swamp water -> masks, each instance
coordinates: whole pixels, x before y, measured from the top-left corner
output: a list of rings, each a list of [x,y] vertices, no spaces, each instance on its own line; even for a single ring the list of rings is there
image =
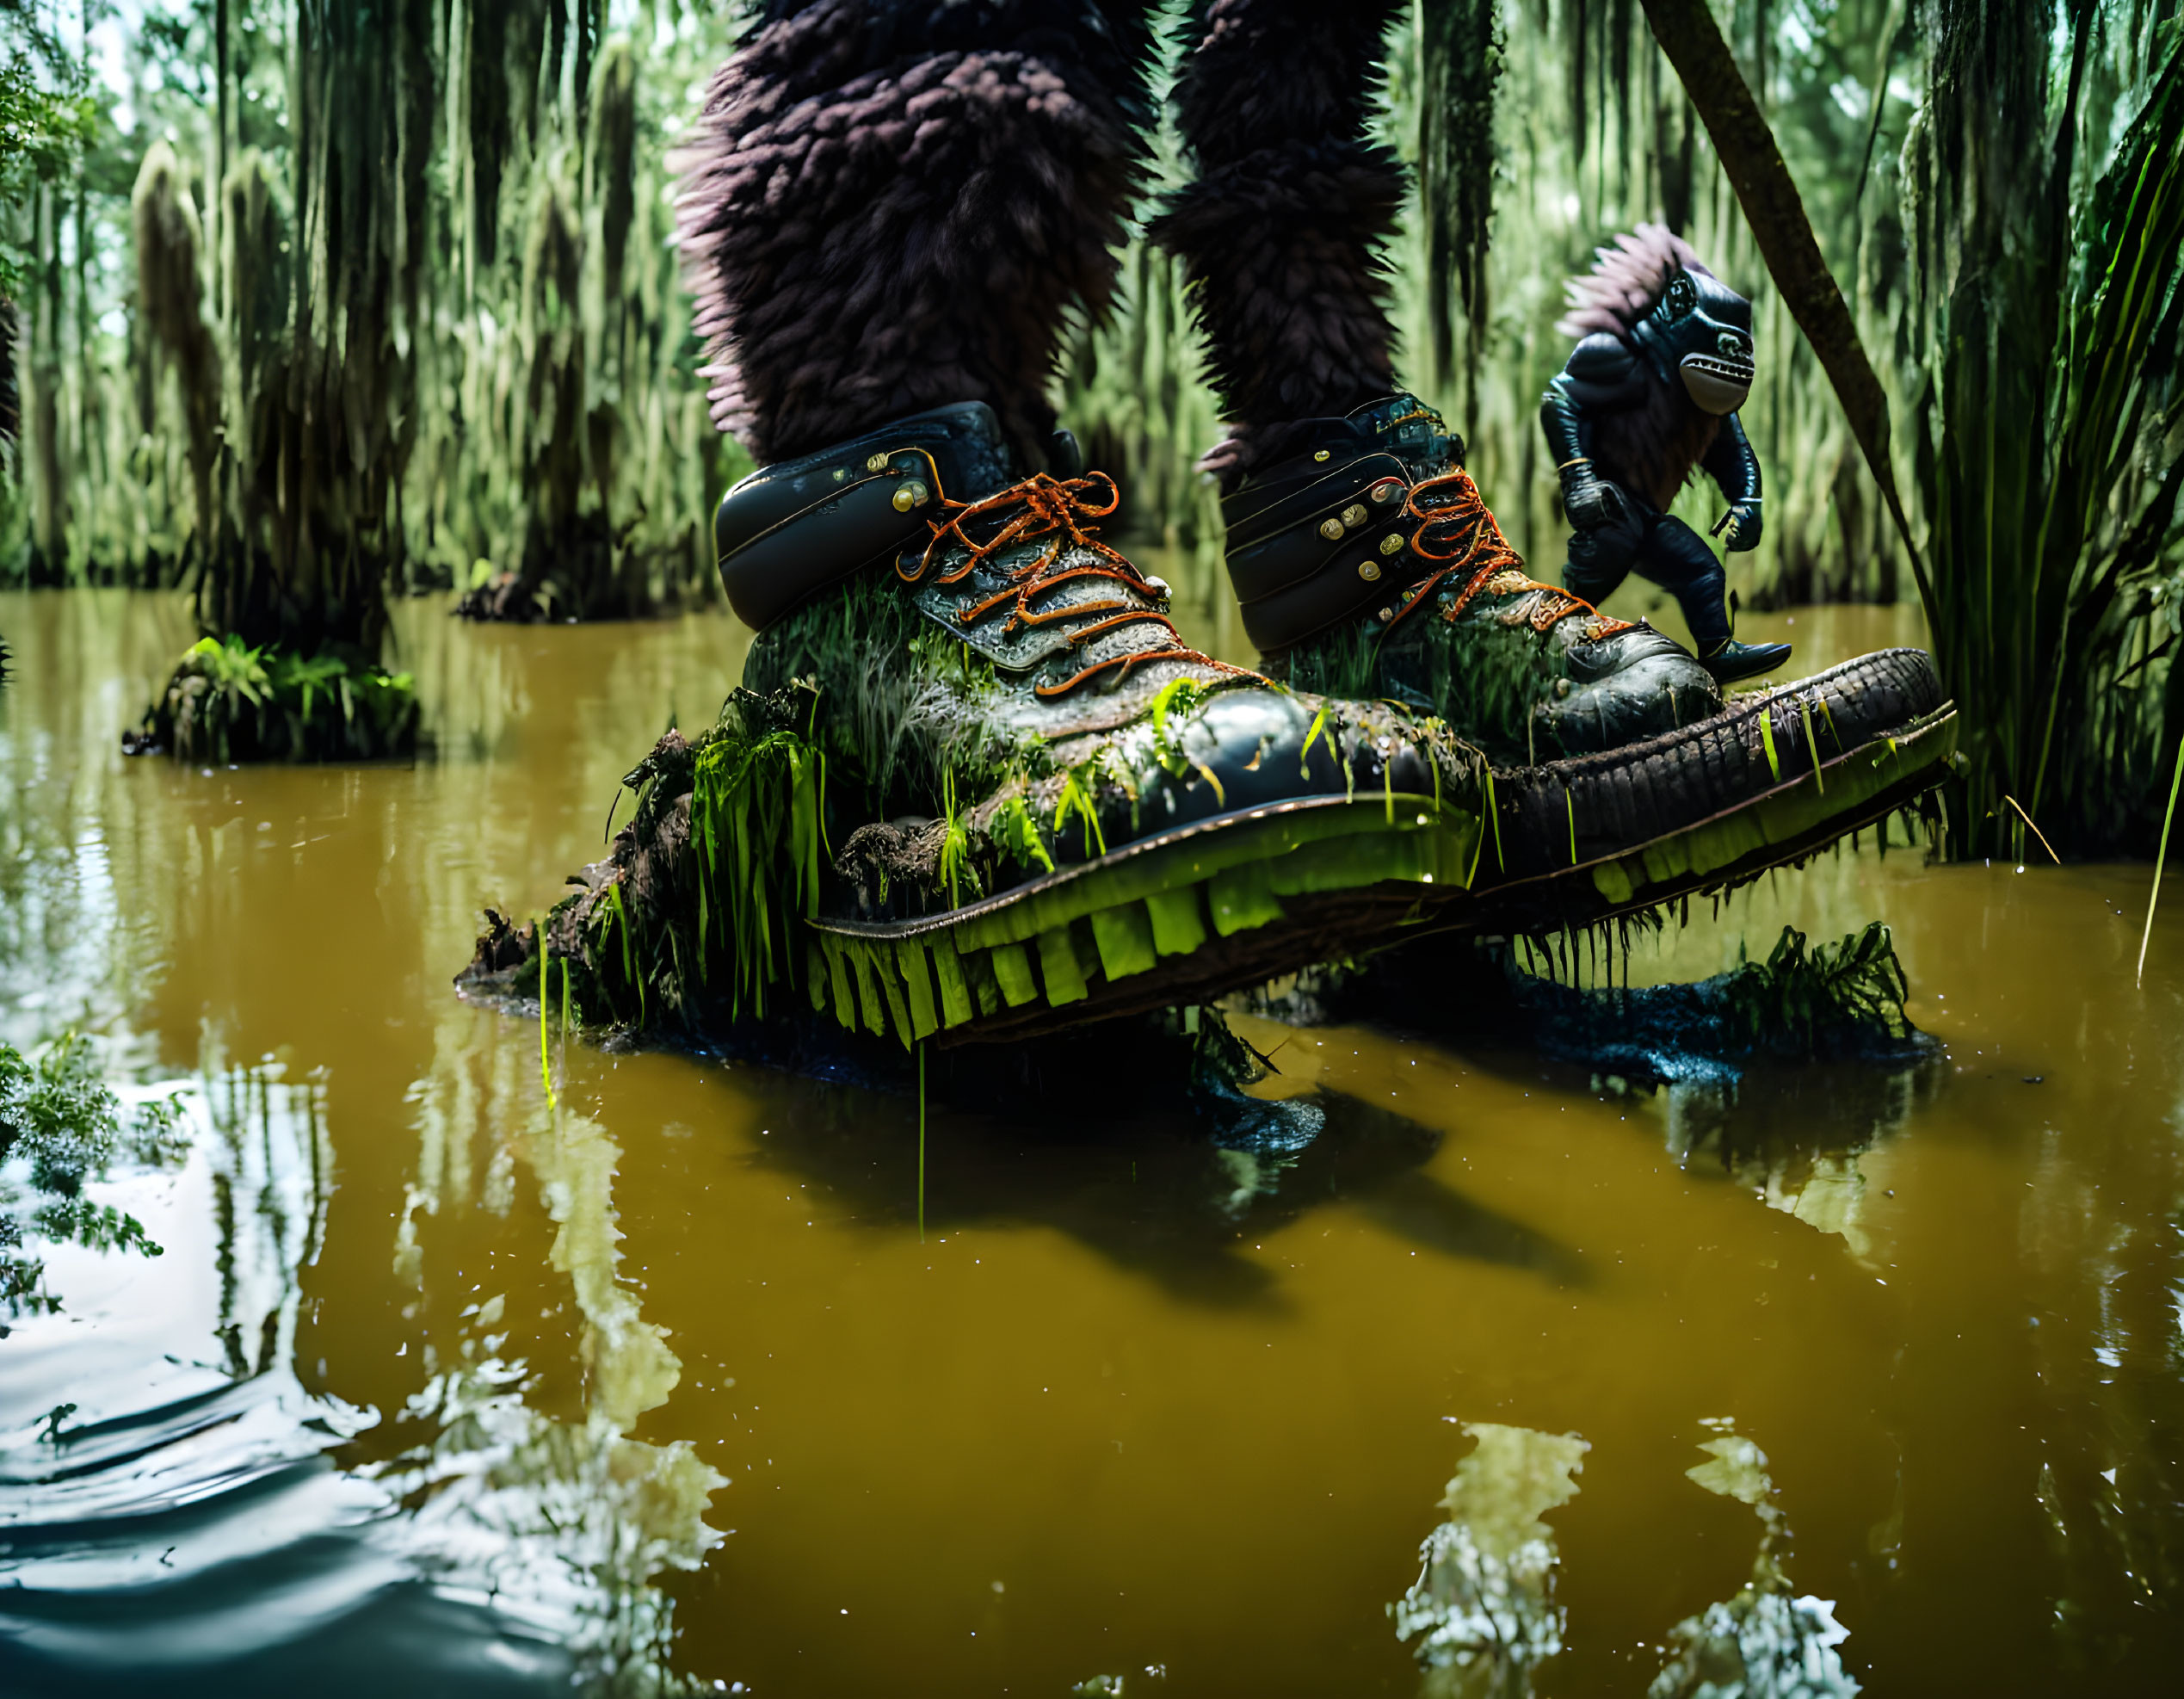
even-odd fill
[[[2184,1651],[2184,887],[2156,925],[2143,991],[2132,984],[2148,868],[1929,868],[1912,852],[1834,856],[1711,908],[1635,961],[1634,978],[1694,978],[1768,948],[1786,920],[1823,939],[1887,919],[1940,1054],[1917,1066],[1755,1069],[1737,1089],[1629,1094],[1536,1055],[1366,1031],[1239,1024],[1284,1070],[1273,1090],[1329,1093],[1323,1135],[1288,1157],[1213,1149],[1182,1116],[1058,1134],[1035,1098],[1013,1122],[932,1114],[919,1237],[916,1103],[717,1060],[554,1044],[549,1104],[537,1023],[460,1002],[450,988],[487,901],[528,913],[596,850],[615,781],[670,719],[706,720],[734,677],[742,642],[724,616],[627,627],[466,629],[416,603],[398,621],[439,748],[415,767],[212,771],[121,759],[116,743],[189,634],[176,599],[77,592],[0,597],[17,675],[0,695],[0,1037],[25,1046],[83,1029],[127,1099],[181,1094],[191,1154],[90,1189],[138,1217],[164,1255],[50,1250],[57,1313],[15,1318],[0,1344],[0,1694],[744,1690],[762,1694],[1618,1694],[1694,1692],[1733,1646],[1779,1664],[1777,1693],[2172,1693]],[[1816,609],[1798,621],[1806,667],[1890,639],[1890,615]]]

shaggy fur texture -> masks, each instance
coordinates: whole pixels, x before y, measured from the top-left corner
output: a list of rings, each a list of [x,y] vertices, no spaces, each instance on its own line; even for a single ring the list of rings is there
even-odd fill
[[[1211,372],[1234,422],[1232,436],[1206,462],[1231,485],[1253,465],[1281,456],[1295,421],[1343,413],[1395,387],[1381,245],[1392,229],[1406,183],[1397,157],[1364,139],[1386,29],[1402,6],[1394,0],[1197,0],[1189,16],[1189,54],[1175,94],[1177,120],[1200,179],[1172,197],[1152,233],[1183,261],[1209,346]]]
[[[1142,5],[1127,0],[777,0],[713,82],[700,123],[674,164],[683,179],[677,216],[712,379],[713,416],[762,463],[801,455],[904,414],[970,398],[989,401],[1027,463],[1037,466],[1055,420],[1044,392],[1070,313],[1101,314],[1108,306],[1128,204],[1143,172],[1151,40]]]
[[[1713,276],[1685,240],[1662,225],[1641,223],[1633,232],[1616,235],[1613,246],[1596,249],[1594,267],[1590,274],[1569,279],[1564,287],[1568,310],[1554,328],[1574,341],[1600,331],[1626,340],[1631,328],[1657,305],[1669,281],[1679,270]]]
[[[1643,398],[1634,407],[1598,414],[1593,423],[1593,454],[1600,473],[1665,511],[1718,436],[1721,421],[1697,406],[1680,382],[1663,382],[1650,361],[1639,354],[1636,380],[1643,386]],[[1617,235],[1613,247],[1598,248],[1593,271],[1564,284],[1568,310],[1555,329],[1574,339],[1604,331],[1637,349],[1631,330],[1657,306],[1671,279],[1681,270],[1712,276],[1687,241],[1662,226],[1641,223],[1634,232]]]

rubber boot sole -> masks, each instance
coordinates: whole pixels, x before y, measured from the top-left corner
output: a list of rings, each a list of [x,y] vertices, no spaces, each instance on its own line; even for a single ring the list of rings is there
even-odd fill
[[[1554,930],[1663,903],[1697,890],[1723,888],[1803,857],[1897,810],[1941,782],[1956,748],[1957,719],[1924,651],[1897,648],[1860,657],[1801,682],[1738,696],[1707,720],[1637,744],[1496,777],[1496,843],[1478,885],[1483,925],[1494,930]]]
[[[805,979],[812,1006],[841,1023],[911,1043],[936,1035],[941,1043],[1006,1039],[1175,1004],[1208,1000],[1303,965],[1385,946],[1397,930],[1460,899],[1478,869],[1489,824],[1478,811],[1428,796],[1392,792],[1300,799],[1231,812],[1169,830],[941,915],[886,923],[818,918],[810,922]]]
[[[1422,933],[1542,931],[1592,924],[1704,890],[1724,888],[1807,856],[1903,806],[1940,782],[1955,747],[1956,717],[1922,651],[1887,651],[1777,690],[1738,698],[1706,720],[1637,745],[1494,776],[1486,815],[1437,798],[1395,793],[1311,798],[1235,811],[1174,829],[941,915],[892,923],[811,921],[804,975],[813,1009],[843,1026],[912,1043],[1006,1041],[1165,1005],[1208,1000],[1318,962],[1360,956]]]

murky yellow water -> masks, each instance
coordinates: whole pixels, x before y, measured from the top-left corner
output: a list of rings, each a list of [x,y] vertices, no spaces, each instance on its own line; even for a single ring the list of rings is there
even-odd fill
[[[18,676],[0,695],[0,1037],[93,1030],[131,1092],[185,1092],[197,1146],[178,1173],[122,1175],[96,1191],[140,1216],[165,1257],[53,1253],[64,1309],[0,1339],[0,1691],[512,1691],[692,1684],[768,1694],[1061,1694],[1101,1676],[1133,1695],[1411,1693],[1422,1677],[1390,1618],[1440,1525],[1513,1575],[1534,1660],[1442,1672],[1446,1693],[1642,1694],[1676,1625],[1737,1596],[1770,1528],[1784,1593],[1831,1601],[1843,1665],[1873,1693],[2174,1692],[2184,1553],[2183,892],[2156,926],[2144,991],[2132,984],[2147,868],[1927,868],[1911,853],[1829,858],[1701,915],[1639,972],[1690,977],[1769,945],[1785,918],[1826,936],[1886,917],[1944,1058],[1920,1067],[1761,1070],[1727,1103],[1690,1091],[1632,1101],[1534,1056],[1352,1030],[1251,1029],[1294,1091],[1331,1092],[1329,1131],[1290,1165],[1211,1149],[1184,1119],[1136,1118],[1106,1136],[934,1113],[919,1239],[915,1103],[713,1060],[555,1046],[548,1107],[537,1027],[454,998],[481,904],[534,911],[597,846],[616,779],[669,720],[706,719],[737,672],[741,643],[723,617],[625,627],[469,630],[418,603],[399,621],[440,748],[412,768],[210,772],[121,760],[115,741],[188,635],[179,602],[90,592],[0,596]],[[1891,613],[1800,613],[1808,666],[1901,631]]]

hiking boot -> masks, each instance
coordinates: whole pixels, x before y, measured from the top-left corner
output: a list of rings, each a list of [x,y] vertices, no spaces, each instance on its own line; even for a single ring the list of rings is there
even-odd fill
[[[1733,646],[1703,662],[1648,625],[1611,619],[1574,594],[1530,578],[1461,464],[1462,445],[1429,407],[1397,393],[1338,417],[1305,422],[1285,435],[1295,451],[1250,472],[1224,500],[1230,568],[1249,632],[1271,673],[1300,689],[1397,700],[1441,720],[1490,757],[1490,847],[1468,923],[1478,928],[1559,929],[1734,882],[1810,853],[1918,797],[1940,782],[1955,744],[1955,716],[1923,652],[1888,650],[1769,692],[1724,702],[1717,682],[1775,664],[1783,646]]]
[[[1290,457],[1251,472],[1224,501],[1229,565],[1246,627],[1271,670],[1296,687],[1344,695],[1394,697],[1440,717],[1500,763],[1522,763],[1615,747],[1704,718],[1721,705],[1713,677],[1687,651],[1650,627],[1607,618],[1578,596],[1531,578],[1461,464],[1462,445],[1432,410],[1400,393],[1337,417],[1308,423]]]
[[[827,450],[753,473],[726,496],[715,519],[723,581],[735,611],[761,630],[721,722],[688,743],[672,733],[626,781],[640,795],[635,819],[546,925],[549,956],[574,965],[585,1017],[644,1021],[664,1009],[712,1027],[778,1012],[791,985],[818,1017],[899,1039],[1013,1037],[1141,1009],[1195,1001],[1384,942],[1404,919],[1462,898],[1484,846],[1479,758],[1436,722],[1397,705],[1301,695],[1185,646],[1168,615],[1168,590],[1099,536],[1119,497],[1109,478],[1021,473],[987,405],[972,402],[914,416]]]

